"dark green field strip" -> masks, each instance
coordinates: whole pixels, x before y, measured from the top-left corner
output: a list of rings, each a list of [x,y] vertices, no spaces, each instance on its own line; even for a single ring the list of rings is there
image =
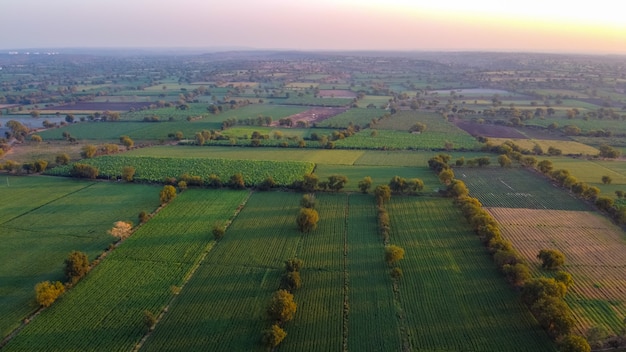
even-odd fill
[[[142,322],[144,310],[148,309],[158,314],[172,295],[171,287],[180,284],[200,255],[212,241],[210,230],[215,221],[229,219],[248,193],[224,190],[213,191],[199,190],[188,190],[160,212],[115,250],[82,281],[50,308],[46,310],[22,330],[19,335],[6,346],[7,350],[93,351],[104,350],[131,350],[143,335],[145,328]],[[168,223],[175,223],[183,216],[187,216],[187,222],[171,229]],[[155,239],[161,239],[160,245],[145,245]]]
[[[38,177],[34,176],[26,177],[6,176],[0,177],[0,188],[3,201],[0,205],[0,225],[18,216],[20,216],[66,195],[92,185],[92,182],[83,182],[75,180],[54,178],[50,177]]]
[[[316,193],[317,204],[316,208],[319,213],[320,218],[317,229],[308,234],[304,234],[301,247],[298,253],[298,257],[304,261],[304,267],[308,270],[343,271],[343,255],[346,226],[347,194]]]
[[[250,198],[243,209],[230,226],[225,236],[206,259],[208,263],[219,265],[234,265],[281,269],[283,268],[285,260],[295,255],[301,236],[297,229],[295,221],[299,208],[299,204],[302,194],[287,192],[255,192]],[[211,231],[209,226],[207,232]]]
[[[440,152],[427,151],[405,150],[382,151],[374,150],[366,150],[354,163],[354,165],[365,166],[363,165],[376,166],[396,166],[419,167],[428,167],[428,160]],[[453,162],[460,158],[467,160],[480,157],[490,157],[493,164],[496,160],[493,154],[480,152],[459,152],[454,151],[443,153],[451,155],[451,161]]]
[[[478,149],[479,144],[473,137],[463,132],[456,134],[447,132],[427,131],[420,134],[413,134],[406,131],[384,130],[378,130],[376,136],[371,136],[372,130],[367,129],[359,132],[350,137],[335,141],[336,148],[355,149],[402,149],[441,150],[445,147],[446,141],[452,143],[453,149]]]
[[[302,286],[294,295],[298,307],[294,320],[286,324],[285,329],[288,335],[280,347],[280,351],[342,351],[342,322],[343,300],[343,272],[308,269],[304,268],[301,273]],[[305,266],[309,265],[305,260]]]
[[[411,346],[414,350],[425,351],[443,350],[448,351],[554,351],[553,345],[524,306],[520,303],[516,293],[508,286],[477,239],[471,232],[461,216],[448,199],[401,198],[394,197],[388,207],[391,218],[391,242],[404,248],[406,252],[404,260],[399,263],[405,275],[400,282],[401,303],[405,313]]]
[[[141,351],[248,351],[263,350],[259,342],[262,331],[268,327],[264,321],[266,304],[271,294],[279,285],[280,270],[204,263],[198,269],[179,295],[174,300],[168,311],[144,344]],[[217,246],[235,245],[235,241],[228,244],[221,243]]]
[[[359,351],[401,351],[401,342],[393,295],[391,279],[388,268],[384,261],[384,248],[382,240],[377,230],[376,206],[372,196],[353,194],[349,200],[349,214],[347,242],[348,246],[348,256],[347,265],[349,280],[348,350]]]
[[[488,168],[463,168],[454,170],[456,178],[465,182],[470,191],[470,195],[479,199],[483,206],[492,207],[567,210],[590,210],[587,205],[567,192],[552,185],[549,181],[534,173],[522,168],[502,168],[490,167]]]

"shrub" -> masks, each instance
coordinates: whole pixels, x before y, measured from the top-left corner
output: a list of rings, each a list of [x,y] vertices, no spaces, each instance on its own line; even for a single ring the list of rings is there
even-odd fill
[[[49,307],[65,290],[65,286],[59,281],[52,283],[49,281],[45,281],[39,283],[35,286],[36,300],[38,304],[44,307]]]

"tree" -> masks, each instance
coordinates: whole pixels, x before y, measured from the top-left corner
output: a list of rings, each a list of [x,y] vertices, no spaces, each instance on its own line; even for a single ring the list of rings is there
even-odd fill
[[[145,211],[141,211],[138,216],[138,219],[141,224],[145,223],[146,222],[150,219],[150,215]]]
[[[605,158],[617,158],[620,156],[621,152],[618,150],[612,147],[605,144],[604,144],[599,147],[600,152],[598,156]]]
[[[43,138],[41,136],[33,134],[30,139],[34,142],[39,143],[43,141]]]
[[[46,160],[40,159],[34,162],[33,163],[33,171],[39,173],[44,172],[46,169],[48,165],[48,163]]]
[[[39,282],[35,287],[36,299],[38,304],[44,307],[49,307],[65,290],[65,286],[59,281],[52,283],[49,281]]]
[[[421,123],[417,122],[419,123],[415,123],[409,130],[409,132],[415,132],[420,133],[425,131],[427,126],[425,124]]]
[[[287,334],[279,325],[273,324],[270,328],[264,331],[261,340],[262,344],[269,349],[272,350],[276,347],[283,341]]]
[[[296,220],[297,225],[299,230],[304,233],[307,233],[316,229],[319,220],[319,216],[318,212],[314,209],[308,208],[301,208]]]
[[[83,145],[81,152],[81,156],[84,158],[90,158],[94,157],[97,151],[97,147],[94,145],[85,145],[84,147]]]
[[[301,200],[300,203],[301,207],[305,208],[309,208],[314,209],[316,205],[316,201],[315,196],[314,194],[307,194],[303,195]]]
[[[408,191],[415,192],[419,192],[423,190],[424,188],[424,183],[421,179],[417,178],[411,178],[413,179],[409,179],[406,183]]]
[[[128,182],[132,182],[134,177],[135,172],[135,168],[132,166],[124,166],[122,170],[122,178],[126,181]]]
[[[300,288],[302,284],[301,281],[300,273],[297,271],[289,271],[291,272],[286,272],[283,276],[281,280],[281,288],[287,290],[291,292]]]
[[[157,321],[157,319],[154,314],[150,311],[149,310],[145,310],[144,312],[143,319],[144,325],[150,330],[152,330],[154,327]]]
[[[329,189],[330,189],[337,192],[344,188],[345,184],[348,182],[348,178],[344,175],[332,175],[328,177],[328,185]]]
[[[511,163],[511,159],[505,154],[503,154],[498,157],[498,162],[501,167],[510,167],[512,162]]]
[[[403,259],[405,253],[404,249],[396,245],[389,245],[385,247],[385,261],[390,265],[402,259]]]
[[[404,178],[398,176],[394,176],[390,181],[388,185],[392,192],[397,193],[402,193],[406,190],[407,186],[406,181]]]
[[[368,193],[368,192],[371,187],[372,183],[372,178],[369,176],[367,176],[362,179],[364,180],[359,181],[358,186],[359,190],[363,193]]]
[[[68,164],[70,160],[70,156],[68,154],[64,153],[57,155],[55,159],[55,162],[60,165],[66,165]]]
[[[297,258],[291,258],[285,261],[285,270],[290,272],[299,271],[300,271],[303,266],[304,262],[301,259]]]
[[[603,175],[601,179],[602,183],[606,185],[607,184],[611,184],[612,180],[613,179],[609,176],[607,175]]]
[[[531,306],[531,310],[539,323],[551,336],[558,337],[563,336],[568,334],[574,325],[575,321],[567,305],[564,300],[557,297],[542,297]]]
[[[70,171],[70,176],[75,177],[81,178],[83,177],[91,179],[96,179],[100,171],[96,167],[86,164],[78,163],[74,163]]]
[[[446,185],[450,185],[450,184],[454,178],[454,172],[450,169],[449,168],[441,171],[438,176],[441,183],[445,184]]]
[[[243,176],[241,173],[236,173],[231,176],[228,183],[228,186],[233,189],[243,189],[245,188],[245,184]]]
[[[132,229],[132,225],[130,222],[118,221],[114,223],[114,227],[110,230],[107,232],[111,235],[121,240],[123,240],[127,238],[131,235]]]
[[[120,137],[120,143],[121,143],[125,146],[127,150],[131,149],[134,145],[134,141],[128,136],[124,135]]]
[[[389,186],[387,185],[380,185],[375,188],[374,192],[376,199],[377,204],[381,205],[390,200],[391,196],[391,190]]]
[[[74,284],[85,275],[90,269],[90,263],[88,258],[86,254],[82,252],[76,251],[72,251],[64,262],[65,266],[64,271],[66,277],[69,283]]]
[[[560,345],[560,352],[590,352],[591,348],[589,344],[584,337],[577,335],[567,335],[562,341]]]
[[[272,176],[269,176],[266,178],[257,185],[257,188],[262,191],[268,191],[272,188],[276,187],[276,183]]]
[[[549,160],[542,160],[537,164],[537,168],[544,174],[546,174],[550,173],[553,169],[553,165],[551,161]]]
[[[552,270],[564,265],[565,261],[565,257],[563,253],[558,250],[550,249],[542,249],[536,257],[542,261],[542,268]]]
[[[304,176],[301,188],[302,188],[302,191],[310,193],[315,191],[316,190],[318,186],[319,180],[318,176],[315,174],[306,174]]]
[[[270,303],[267,309],[267,313],[270,318],[280,324],[287,322],[293,319],[297,309],[297,305],[295,302],[292,294],[286,290],[280,289],[273,294],[271,298]]]
[[[212,230],[213,237],[214,235],[215,240],[219,240],[224,237],[225,231],[225,226],[221,223],[215,223]]]
[[[534,167],[537,163],[537,159],[533,156],[523,156],[520,160],[520,164],[521,164],[526,167]]]
[[[505,275],[510,283],[515,286],[519,287],[523,286],[525,282],[531,278],[531,274],[528,266],[522,263],[517,263],[513,264],[506,264],[502,266],[502,270]]]
[[[554,278],[556,281],[564,284],[566,288],[568,288],[573,284],[573,280],[572,275],[564,271],[558,271],[555,276]]]
[[[161,191],[160,192],[160,201],[162,205],[172,200],[176,197],[176,188],[171,185],[165,185]]]
[[[219,188],[223,185],[219,176],[215,174],[210,174],[207,181],[208,186],[214,188]]]

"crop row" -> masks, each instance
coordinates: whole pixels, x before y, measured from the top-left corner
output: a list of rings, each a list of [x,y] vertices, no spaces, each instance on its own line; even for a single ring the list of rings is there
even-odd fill
[[[228,219],[247,194],[246,192],[188,190],[181,195],[118,247],[85,278],[51,307],[45,310],[4,347],[7,351],[28,350],[62,350],[66,351],[131,350],[145,332],[145,326],[142,321],[145,309],[157,314],[172,296],[172,287],[180,285],[185,275],[197,260],[200,253],[213,244],[210,228],[218,220]]]
[[[235,160],[219,159],[193,158],[142,157],[116,155],[112,156],[104,156],[82,161],[99,169],[100,177],[115,177],[122,174],[123,167],[133,166],[135,170],[134,180],[145,182],[162,182],[167,178],[177,178],[184,174],[201,177],[206,181],[211,173],[219,176],[224,183],[233,175],[239,173],[243,175],[246,186],[252,186],[258,184],[270,175],[278,185],[289,185],[304,175],[313,171],[314,164],[306,162],[286,161]],[[46,174],[61,176],[69,176],[71,165],[66,165],[49,170]]]
[[[479,242],[469,229],[458,210],[451,206],[446,199],[423,199],[393,197],[387,208],[391,217],[391,243],[401,246],[406,252],[405,259],[399,264],[405,274],[400,281],[400,300],[405,313],[410,343],[413,349],[424,350],[537,351],[549,351],[551,344],[546,334],[541,330],[525,307],[517,300],[515,292],[509,289],[491,263]]]
[[[559,189],[544,179],[522,168],[501,168],[491,167],[489,168],[464,168],[455,170],[456,177],[464,182],[471,191],[471,195],[479,200],[485,207],[500,207],[542,209],[573,210],[584,210],[588,209],[585,204]]]

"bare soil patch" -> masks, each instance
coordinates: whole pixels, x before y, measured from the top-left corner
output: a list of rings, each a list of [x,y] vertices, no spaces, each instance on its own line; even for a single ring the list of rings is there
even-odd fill
[[[568,294],[569,299],[576,301],[589,301],[593,300],[610,302],[619,320],[626,317],[626,248],[625,233],[607,219],[593,212],[554,210],[495,208],[487,208],[501,226],[503,237],[512,242],[514,247],[521,253],[536,273],[540,273],[540,262],[536,257],[540,249],[557,249],[566,255],[566,263],[563,269],[573,276],[574,283]],[[592,306],[583,308],[574,308],[573,312],[581,331],[600,322],[594,320],[604,313],[593,311]]]
[[[338,108],[318,107],[314,108],[286,117],[293,121],[293,126],[291,127],[296,127],[297,121],[303,121],[310,125],[314,123],[323,121],[324,120],[335,116],[345,112],[349,109],[344,107]],[[275,126],[278,125],[278,121],[275,121],[271,124]]]
[[[142,108],[147,107],[155,102],[77,102],[79,103],[58,106],[50,107],[40,110],[43,111],[48,111],[52,112],[59,111],[96,111],[100,112],[109,111],[130,111],[131,109],[138,110]]]
[[[491,137],[498,138],[512,138],[523,139],[527,137],[512,127],[500,125],[490,124],[485,123],[481,124],[468,121],[455,119],[454,123],[455,125],[473,136]]]

